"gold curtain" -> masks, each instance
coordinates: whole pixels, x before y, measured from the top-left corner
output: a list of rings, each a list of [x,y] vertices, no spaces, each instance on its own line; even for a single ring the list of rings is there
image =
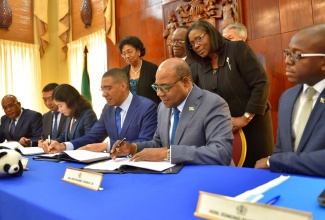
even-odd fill
[[[106,23],[105,27],[106,35],[113,43],[115,46],[116,42],[116,35],[115,16],[115,0],[103,0],[103,11],[105,18]]]
[[[50,42],[50,39],[48,29],[48,0],[34,0],[34,12],[36,24],[38,41],[40,45],[40,54],[42,57],[44,53],[46,49]]]
[[[58,11],[58,17],[59,21],[58,30],[58,34],[60,39],[60,43],[61,53],[60,55],[61,61],[66,59],[67,55],[67,44],[69,40],[70,19],[69,12],[69,0],[59,0]]]

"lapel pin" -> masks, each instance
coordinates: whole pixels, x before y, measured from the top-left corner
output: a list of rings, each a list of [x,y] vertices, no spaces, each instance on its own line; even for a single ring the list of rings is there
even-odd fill
[[[226,61],[227,61],[229,69],[231,70],[231,66],[229,57],[227,57]]]
[[[194,111],[194,107],[189,107],[189,111]]]
[[[321,103],[325,103],[325,99],[322,97],[321,96],[320,101]]]

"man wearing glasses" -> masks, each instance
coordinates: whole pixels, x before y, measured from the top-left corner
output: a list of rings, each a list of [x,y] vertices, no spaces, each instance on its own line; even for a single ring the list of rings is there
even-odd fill
[[[230,112],[227,104],[221,97],[205,90],[202,90],[193,83],[190,68],[184,60],[177,58],[172,58],[163,62],[159,67],[156,74],[156,80],[152,87],[156,91],[162,102],[158,108],[158,122],[157,129],[152,141],[130,143],[126,142],[119,147],[115,143],[111,152],[113,160],[117,156],[128,155],[131,153],[138,152],[130,159],[133,161],[157,161],[168,160],[174,164],[182,163],[197,164],[212,164],[229,165],[231,161],[232,151],[232,142],[233,138]]]
[[[187,62],[190,67],[192,74],[192,78],[194,83],[198,85],[199,79],[198,81],[198,76],[199,68],[201,68],[198,63],[191,61],[186,57],[185,42],[185,37],[188,27],[189,26],[179,26],[173,33],[171,43],[172,48],[174,57],[176,57],[181,58]]]
[[[273,154],[269,157],[261,159],[256,162],[255,168],[262,168],[277,172],[291,173],[318,176],[325,176],[325,164],[324,160],[325,156],[325,67],[325,24],[320,24],[300,30],[292,37],[288,49],[284,50],[284,55],[286,67],[286,74],[290,82],[299,84],[294,87],[289,89],[282,94],[279,104],[278,123],[278,131],[277,142]]]
[[[14,95],[5,95],[2,100],[2,107],[6,115],[1,117],[0,134],[0,143],[4,142],[5,140],[10,141],[19,141],[21,145],[26,146],[25,141],[22,140],[22,136],[31,139],[38,139],[41,137],[42,129],[42,115],[38,112],[27,109],[21,108],[21,104]]]
[[[69,150],[80,149],[99,152],[106,151],[110,151],[112,145],[119,139],[124,139],[130,142],[137,141],[144,141],[151,140],[156,129],[157,125],[157,105],[151,100],[142,96],[134,95],[130,92],[130,88],[129,79],[126,73],[122,69],[114,68],[107,71],[102,77],[100,90],[107,103],[104,107],[99,120],[95,123],[89,133],[79,138],[72,140],[71,142],[59,143],[55,141],[49,146],[45,145],[44,150],[47,152],[55,153],[64,150]],[[102,143],[106,137],[109,137],[109,141]]]

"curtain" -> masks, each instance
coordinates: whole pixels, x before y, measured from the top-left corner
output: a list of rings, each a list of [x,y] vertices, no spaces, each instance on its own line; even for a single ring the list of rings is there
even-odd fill
[[[23,108],[26,108],[41,112],[42,106],[42,102],[40,98],[41,84],[41,75],[40,58],[39,45],[30,44],[19,42],[4,40],[0,40],[0,88],[1,100],[5,94],[10,94],[15,95]],[[4,114],[3,110],[1,107],[0,117]]]
[[[40,45],[40,54],[42,57],[44,53],[46,49],[50,42],[50,38],[48,30],[48,0],[34,0],[34,12],[36,25],[38,42]]]
[[[105,32],[104,30],[101,30],[92,34],[71,42],[67,44],[68,48],[68,65],[70,77],[70,84],[76,88],[81,93],[81,81],[83,72],[84,50],[86,45],[88,50],[87,61],[87,66],[90,82],[90,89],[92,96],[92,100],[93,108],[98,117],[100,116],[103,107],[106,102],[104,98],[101,96],[101,92],[99,90],[101,83],[101,78],[103,74],[107,71],[107,50]]]

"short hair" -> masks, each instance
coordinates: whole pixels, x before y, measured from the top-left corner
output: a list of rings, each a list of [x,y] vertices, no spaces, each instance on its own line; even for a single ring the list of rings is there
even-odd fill
[[[140,57],[144,56],[145,54],[145,50],[144,46],[142,42],[138,37],[134,36],[128,36],[126,37],[120,41],[118,46],[120,54],[122,54],[122,47],[123,49],[124,45],[128,45],[127,44],[132,46],[136,49],[139,49],[140,51]]]
[[[179,26],[175,29],[184,29],[188,30],[189,26],[185,25],[181,25],[183,26]]]
[[[5,95],[2,99],[2,100],[6,98],[10,98],[14,99],[15,102],[18,102],[18,100],[16,96],[9,94]]]
[[[162,63],[160,65],[158,69],[159,70],[162,65],[166,66],[166,70],[170,72],[174,72],[178,78],[186,77],[190,79],[192,82],[192,75],[191,70],[187,62],[180,58],[174,57],[166,60]]]
[[[86,109],[92,109],[92,107],[89,101],[83,96],[72,86],[68,84],[61,84],[55,88],[52,95],[54,100],[66,103],[67,107],[71,109],[71,115],[75,118],[79,118],[82,112]]]
[[[44,87],[42,90],[42,92],[47,92],[52,91],[58,86],[60,85],[56,83],[50,83],[45,86]]]
[[[237,36],[243,38],[245,41],[247,38],[247,29],[244,24],[238,23],[234,23],[232,24],[231,24],[224,28],[223,31],[224,32],[234,29],[236,30],[236,32]]]
[[[210,36],[210,42],[212,51],[217,52],[219,55],[223,49],[226,43],[225,39],[219,31],[210,23],[204,20],[199,20],[195,22],[188,28],[185,38],[185,48],[188,59],[199,63],[201,64],[205,64],[207,62],[211,61],[210,57],[203,58],[196,54],[195,51],[189,48],[190,44],[188,37],[188,36],[191,31],[196,29],[201,30],[206,32],[206,34]]]
[[[127,74],[124,70],[117,68],[112,68],[103,74],[102,78],[109,77],[113,78],[114,81],[118,83],[125,82],[127,84],[127,88],[130,89],[130,83],[129,78]]]

